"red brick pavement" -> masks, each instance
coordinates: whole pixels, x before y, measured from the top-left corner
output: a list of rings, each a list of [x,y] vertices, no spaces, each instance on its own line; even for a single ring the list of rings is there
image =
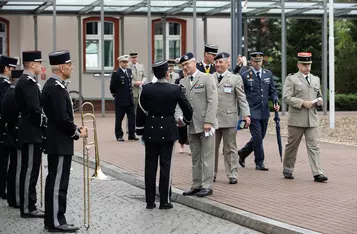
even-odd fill
[[[357,160],[356,156],[357,148],[347,146],[321,143],[321,159],[324,172],[329,178],[328,183],[322,184],[313,182],[304,142],[300,145],[295,172],[295,180],[285,180],[282,175],[282,165],[278,153],[275,136],[266,136],[265,143],[266,166],[270,168],[269,172],[255,171],[253,155],[246,160],[246,168],[239,167],[238,185],[228,185],[224,170],[223,156],[220,156],[218,178],[214,186],[214,195],[208,198],[234,207],[276,220],[324,233],[340,234],[357,233],[357,193],[356,170]],[[103,118],[98,114],[97,123],[99,142],[99,148],[101,160],[116,165],[123,169],[141,176],[144,176],[144,146],[137,142],[128,142],[120,143],[115,140],[114,133],[114,119],[112,113]],[[191,159],[189,155],[177,153],[174,158],[172,175],[173,181],[173,186],[183,190],[190,188],[191,182]],[[238,146],[242,147],[249,138],[250,134],[246,131],[237,133]],[[82,144],[80,140],[75,147],[77,152],[81,152]],[[77,124],[80,120],[76,115]],[[284,146],[287,139],[283,139]]]

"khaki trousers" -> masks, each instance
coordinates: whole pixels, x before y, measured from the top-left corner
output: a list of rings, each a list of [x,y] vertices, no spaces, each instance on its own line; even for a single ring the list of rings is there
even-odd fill
[[[223,152],[224,158],[225,172],[228,178],[237,178],[238,174],[237,170],[238,166],[237,144],[236,141],[236,129],[235,127],[233,128],[221,128],[217,129],[215,133],[216,137],[215,154],[215,167],[214,174],[217,175],[218,168],[219,154],[219,149],[222,138],[223,138]]]
[[[191,188],[196,189],[206,188],[211,189],[213,182],[214,161],[215,143],[215,135],[207,137],[206,138],[203,132],[198,134],[188,134],[189,140],[189,144],[192,155],[192,177],[193,183]]]
[[[306,146],[310,165],[313,176],[318,175],[324,173],[320,167],[320,152],[318,140],[319,136],[319,127],[310,127],[306,128],[302,127],[288,126],[288,142],[285,149],[284,164],[284,173],[293,173],[294,168],[296,160],[297,151],[303,135],[305,135]]]

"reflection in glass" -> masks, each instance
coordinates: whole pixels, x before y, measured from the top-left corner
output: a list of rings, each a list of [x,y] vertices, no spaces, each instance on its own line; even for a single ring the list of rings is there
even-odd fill
[[[180,27],[181,25],[179,23],[175,23],[169,22],[169,35],[180,35]]]
[[[98,57],[99,53],[99,41],[97,40],[86,40],[86,68],[98,68],[99,66],[99,61]]]
[[[107,35],[113,35],[113,28],[114,30],[113,23],[111,22],[104,22],[104,34]]]
[[[163,52],[163,41],[161,40],[155,40],[155,57],[154,60],[155,58],[154,62],[155,61],[163,60],[164,59]]]
[[[106,40],[104,43],[104,66],[107,67],[113,67],[113,40]]]
[[[0,23],[0,32],[5,32],[6,30],[6,25],[2,23]]]
[[[161,21],[159,22],[154,23],[154,35],[163,35],[163,24]]]
[[[169,58],[175,59],[176,58],[181,57],[181,50],[180,46],[181,44],[180,40],[169,40]]]
[[[98,33],[98,22],[87,22],[86,25],[86,34],[89,35],[97,35]]]

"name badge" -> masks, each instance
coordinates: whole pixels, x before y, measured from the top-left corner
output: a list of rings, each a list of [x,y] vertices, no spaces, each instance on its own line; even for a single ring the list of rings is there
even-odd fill
[[[224,87],[224,93],[231,93],[232,92],[232,88],[230,87]]]

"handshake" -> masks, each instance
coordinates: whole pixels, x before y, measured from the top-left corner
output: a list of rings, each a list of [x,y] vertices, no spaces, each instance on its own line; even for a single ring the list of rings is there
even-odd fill
[[[181,116],[176,119],[177,125],[179,127],[185,127],[186,125],[184,121],[183,122],[183,117]]]

